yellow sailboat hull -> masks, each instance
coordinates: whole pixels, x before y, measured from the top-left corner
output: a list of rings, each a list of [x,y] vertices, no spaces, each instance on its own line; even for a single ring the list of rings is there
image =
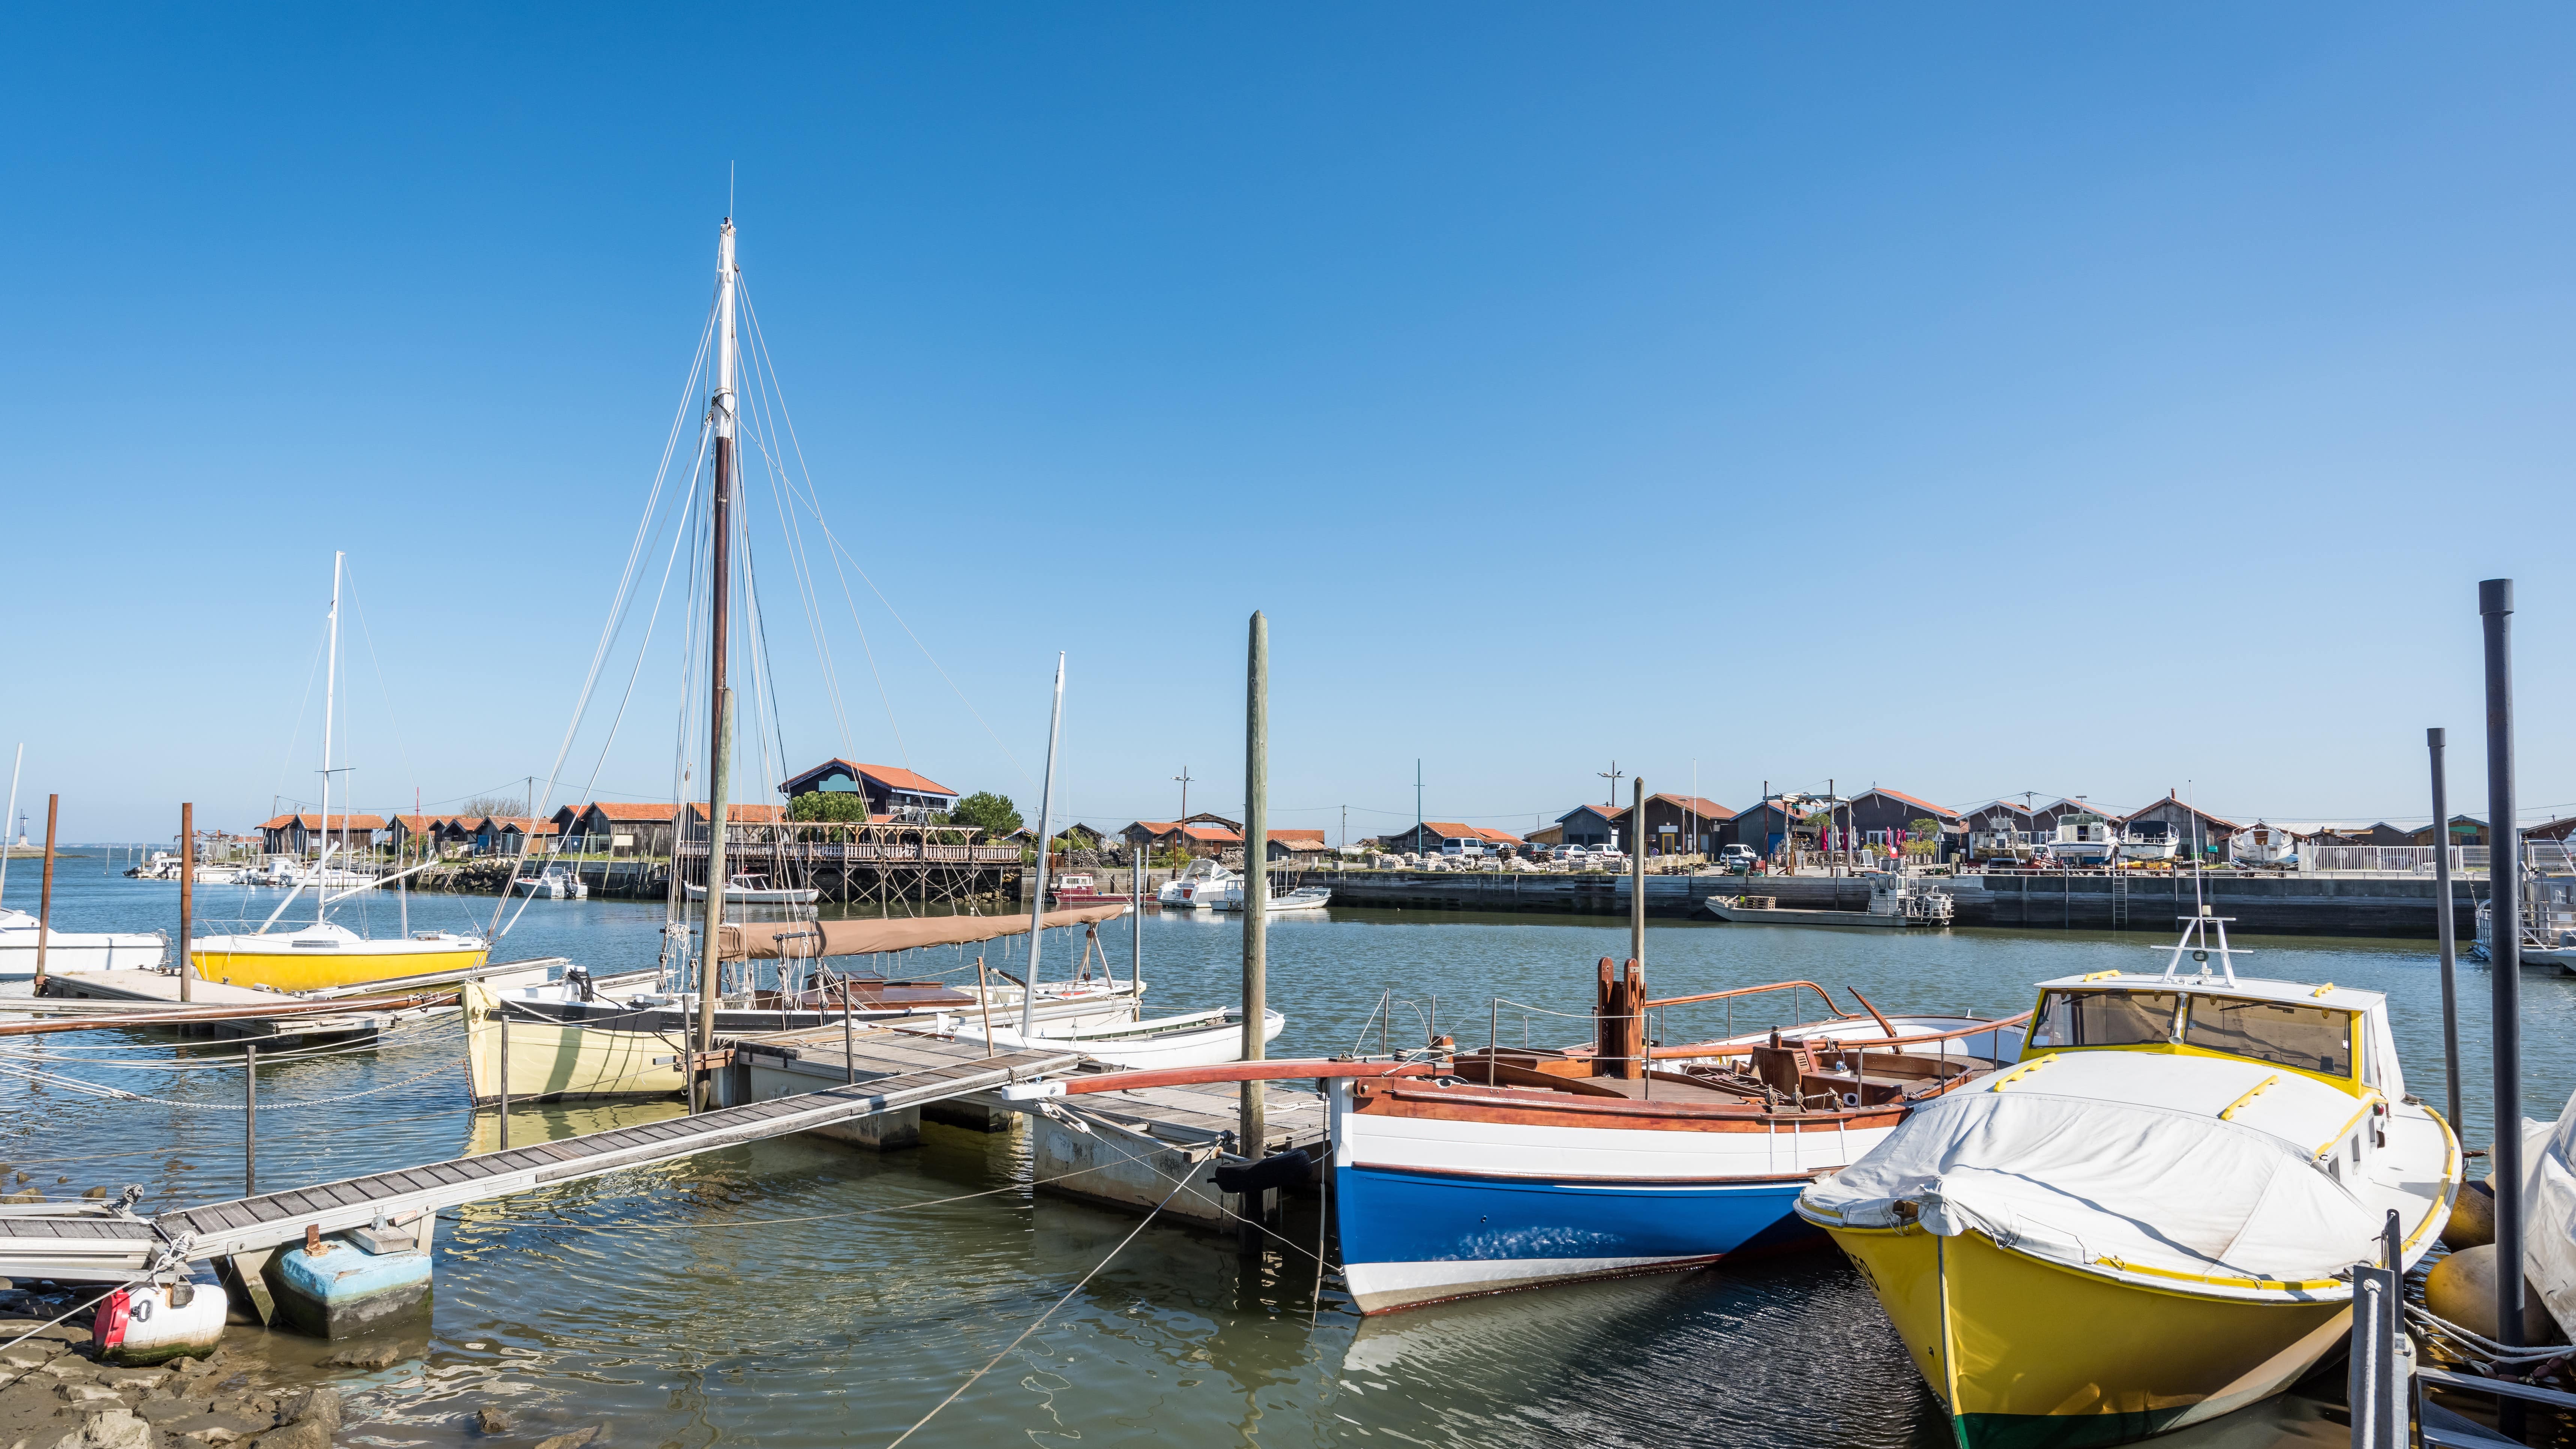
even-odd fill
[[[2309,1370],[2348,1334],[2348,1303],[2206,1296],[2161,1290],[2055,1265],[2002,1247],[1975,1230],[1944,1238],[1919,1227],[1862,1229],[1828,1226],[1831,1237],[1870,1280],[1918,1370],[1946,1407],[1961,1449],[2079,1449],[2128,1443],[2220,1415],[2277,1394]]]
[[[198,979],[246,987],[262,987],[283,992],[300,992],[451,972],[460,973],[480,968],[488,961],[488,948],[386,942],[400,949],[360,951],[328,950],[191,949],[190,957]]]
[[[678,1063],[686,1048],[685,1040],[656,1033],[595,1026],[567,1026],[501,1010],[493,993],[479,982],[464,987],[465,1014],[470,1027],[467,1053],[473,1099],[478,1105],[498,1101],[501,1092],[502,1033],[507,1031],[508,1095],[516,1101],[672,1095],[684,1091],[687,1083]]]

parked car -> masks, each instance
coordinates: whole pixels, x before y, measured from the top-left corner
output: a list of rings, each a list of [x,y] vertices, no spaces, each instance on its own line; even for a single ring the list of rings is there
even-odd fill
[[[1759,857],[1749,845],[1738,843],[1722,847],[1717,856],[1717,864],[1730,873],[1739,874],[1750,874]]]

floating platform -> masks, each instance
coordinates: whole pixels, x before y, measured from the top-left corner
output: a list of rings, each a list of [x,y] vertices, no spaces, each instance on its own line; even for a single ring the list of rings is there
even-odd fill
[[[278,1313],[291,1327],[312,1337],[337,1340],[358,1336],[425,1310],[431,1289],[432,1265],[425,1238],[416,1240],[410,1233],[368,1228],[322,1237],[275,1255],[266,1266],[266,1278]]]

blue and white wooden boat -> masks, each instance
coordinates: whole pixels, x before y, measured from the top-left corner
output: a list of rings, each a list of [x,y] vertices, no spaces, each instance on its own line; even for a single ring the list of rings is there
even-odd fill
[[[1330,1081],[1335,1205],[1348,1288],[1364,1314],[1544,1284],[1688,1268],[1814,1236],[1792,1211],[1798,1194],[1820,1174],[1848,1165],[1884,1138],[1917,1102],[1935,1098],[2019,1052],[2019,1024],[1954,1016],[1882,1016],[1874,1011],[1689,1046],[1639,1050],[1636,1062],[1602,1061],[1607,1052],[1494,1049],[1455,1057],[1441,1076],[1346,1076]],[[1674,1000],[1702,1001],[1781,986]]]

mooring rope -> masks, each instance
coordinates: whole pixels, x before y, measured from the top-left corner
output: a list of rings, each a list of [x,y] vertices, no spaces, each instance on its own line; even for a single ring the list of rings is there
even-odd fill
[[[2451,1339],[2455,1344],[2474,1350],[2469,1356],[2491,1365],[2540,1363],[2576,1352],[2565,1344],[2535,1348],[2518,1348],[2505,1345],[2443,1318],[2424,1307],[2410,1302],[2404,1305],[2406,1316],[2433,1337]]]
[[[147,1103],[179,1108],[241,1112],[248,1110],[249,1103],[192,1102],[134,1093],[77,1078],[23,1069],[0,1061],[0,1074],[112,1101]],[[459,1061],[396,1081],[334,1096],[268,1102],[260,1104],[260,1111],[279,1110],[334,1104],[382,1093],[465,1068],[466,1063]]]
[[[888,1449],[895,1449],[955,1401],[1086,1287],[1091,1280],[1133,1242],[1186,1183],[1184,1178],[1102,1259],[1088,1271],[1060,1298],[1026,1327],[1007,1345],[971,1375],[936,1406],[889,1444]]]

